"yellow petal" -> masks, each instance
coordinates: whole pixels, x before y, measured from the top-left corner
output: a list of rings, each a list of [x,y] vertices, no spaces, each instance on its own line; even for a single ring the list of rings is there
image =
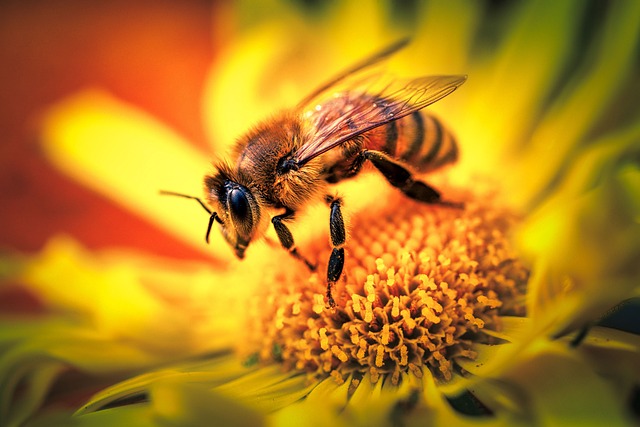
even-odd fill
[[[156,417],[151,408],[141,405],[133,405],[126,407],[121,407],[116,410],[103,411],[79,417],[72,417],[68,409],[56,407],[41,412],[24,424],[25,427],[109,427],[116,426],[139,427],[159,427]]]
[[[98,411],[133,397],[143,400],[148,401],[147,397],[154,384],[171,382],[176,383],[180,382],[206,385],[208,389],[222,385],[255,371],[258,368],[245,366],[237,356],[226,354],[218,354],[206,358],[187,361],[167,368],[149,372],[126,380],[107,388],[92,396],[90,400],[77,411],[77,415],[82,415]]]
[[[275,365],[261,368],[254,372],[215,388],[215,392],[241,400],[251,407],[266,413],[283,408],[303,398],[314,388],[316,384],[308,381],[306,375],[295,372],[283,372],[281,366]]]
[[[477,170],[495,174],[495,166],[508,169],[511,164],[518,165],[517,149],[527,138],[556,82],[560,77],[566,62],[572,58],[571,52],[582,14],[583,3],[579,1],[568,1],[556,2],[549,0],[512,5],[499,40],[484,52],[473,52],[470,69],[464,71],[470,75],[461,95],[468,100],[456,128],[463,146],[461,160]],[[512,160],[504,161],[504,155],[516,157]]]
[[[489,379],[478,383],[471,391],[497,415],[506,410],[516,419],[520,418],[537,425],[630,425],[624,407],[624,402],[610,384],[594,373],[593,367],[568,346],[555,343],[540,343],[521,354],[508,369],[496,376],[495,381]]]
[[[469,72],[469,55],[480,20],[482,4],[478,2],[470,2],[463,0],[455,0],[446,2],[430,1],[418,3],[415,32],[410,35],[412,42],[407,48],[408,54],[399,58],[402,65],[402,71],[404,75],[412,76],[420,74],[428,75],[453,74],[465,74]]]
[[[321,381],[309,394],[305,399],[294,403],[274,413],[269,416],[270,426],[278,427],[348,427],[356,425],[352,417],[343,413],[344,408],[348,401],[348,392],[350,385],[350,380],[339,384],[332,378],[328,378]],[[375,425],[372,418],[369,425]]]
[[[155,417],[159,424],[180,427],[194,427],[213,424],[222,426],[237,427],[259,427],[265,425],[264,415],[234,397],[229,397],[212,390],[201,384],[196,384],[186,381],[175,380],[159,382],[151,387],[150,399],[155,412]]]
[[[518,243],[524,255],[535,262],[529,289],[529,313],[539,327],[551,327],[557,332],[569,326],[580,326],[587,322],[596,320],[607,310],[640,291],[637,279],[640,275],[638,260],[640,255],[640,173],[636,161],[638,153],[637,141],[640,136],[640,125],[636,124],[628,129],[602,139],[576,159],[565,179],[553,194],[536,210],[531,214],[517,235]]]
[[[519,156],[524,161],[518,168],[520,175],[514,182],[513,196],[523,200],[523,204],[535,202],[534,196],[539,196],[546,191],[561,170],[572,158],[604,112],[610,107],[615,95],[625,88],[634,72],[633,63],[640,41],[640,2],[614,2],[608,12],[598,37],[594,42],[593,49],[585,59],[585,64],[563,88],[552,104],[546,109],[544,117],[532,136],[530,142]]]
[[[213,253],[204,243],[207,215],[196,203],[159,195],[159,190],[169,190],[199,196],[203,188],[202,179],[209,169],[207,157],[190,146],[180,135],[164,126],[145,113],[99,90],[88,90],[64,100],[46,112],[43,122],[43,147],[49,160],[65,174],[163,228],[181,240],[209,254]],[[220,238],[216,235],[213,244]]]
[[[588,334],[577,349],[596,367],[596,371],[602,376],[610,379],[622,396],[631,396],[635,387],[640,383],[640,347],[640,335],[602,327],[595,327],[590,329]]]

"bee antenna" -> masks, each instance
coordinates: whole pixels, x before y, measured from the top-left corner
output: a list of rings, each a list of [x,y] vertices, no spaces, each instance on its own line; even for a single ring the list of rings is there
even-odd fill
[[[209,243],[209,239],[211,231],[214,221],[216,221],[223,225],[222,221],[216,212],[212,212],[204,203],[200,198],[193,196],[180,193],[172,192],[170,191],[160,190],[160,195],[169,195],[181,197],[194,200],[198,202],[207,212],[210,216],[205,237],[206,242]]]
[[[162,195],[169,195],[181,197],[194,200],[196,201],[206,210],[208,214],[212,215],[212,211],[207,207],[201,199],[195,196],[188,195],[186,194],[178,193],[170,191],[161,190],[158,192]]]

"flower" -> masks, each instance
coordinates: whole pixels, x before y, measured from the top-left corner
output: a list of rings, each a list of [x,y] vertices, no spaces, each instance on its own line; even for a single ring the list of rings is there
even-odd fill
[[[475,360],[478,352],[476,345],[495,344],[495,337],[502,329],[502,316],[524,315],[524,296],[528,273],[509,247],[505,235],[512,217],[491,206],[483,206],[469,200],[464,210],[431,208],[390,195],[382,206],[375,207],[353,218],[348,257],[345,265],[346,279],[334,292],[337,303],[337,310],[326,310],[324,298],[325,285],[322,276],[304,271],[276,270],[273,278],[265,277],[255,303],[256,318],[247,328],[253,332],[260,359],[274,360],[291,369],[306,371],[314,378],[323,378],[330,374],[340,383],[349,378],[354,387],[366,373],[374,384],[381,380],[398,386],[402,374],[412,373],[420,379],[426,369],[439,382],[448,382],[460,368],[456,359]],[[328,259],[330,251],[325,241],[315,242],[314,247],[305,248],[317,259]]]
[[[302,87],[362,55],[363,39],[374,48],[400,33],[398,22],[413,26],[414,44],[390,66],[402,71],[469,73],[468,85],[432,108],[457,132],[462,156],[460,163],[432,179],[436,186],[466,203],[463,211],[408,202],[375,177],[363,176],[340,187],[352,215],[344,282],[337,285],[335,311],[323,306],[324,278],[270,245],[255,246],[243,265],[232,259],[217,236],[211,265],[159,261],[132,255],[90,255],[69,240],[57,240],[39,256],[21,260],[11,275],[35,292],[50,312],[35,322],[13,323],[0,342],[8,350],[0,361],[3,393],[0,402],[9,422],[17,424],[32,417],[56,381],[73,385],[70,369],[114,384],[114,376],[130,378],[99,391],[70,419],[68,408],[43,414],[33,422],[197,425],[217,420],[227,425],[296,424],[304,425],[551,424],[564,422],[631,423],[634,415],[627,402],[638,399],[640,341],[636,335],[595,325],[606,310],[638,294],[638,192],[637,109],[624,119],[606,116],[623,84],[634,81],[633,49],[638,44],[640,11],[634,3],[610,3],[606,18],[588,32],[589,50],[571,56],[573,44],[581,46],[582,5],[534,3],[500,8],[492,4],[426,3],[416,7],[415,16],[388,17],[408,10],[390,6],[365,8],[353,1],[315,11],[273,1],[260,12],[238,4],[239,16],[247,20],[213,70],[206,92],[205,115],[215,150],[242,133],[247,125],[276,107],[294,104]],[[50,111],[44,124],[44,147],[54,165],[191,243],[202,239],[203,225],[190,220],[198,206],[173,204],[156,196],[158,187],[181,191],[199,187],[206,158],[186,146],[179,136],[133,108],[95,90],[67,100]],[[293,228],[300,251],[325,261],[329,252],[326,212],[312,211]],[[484,14],[504,16],[504,21],[484,20]],[[140,159],[150,165],[140,174]],[[497,48],[490,37],[501,37]],[[285,76],[301,77],[295,84]]]

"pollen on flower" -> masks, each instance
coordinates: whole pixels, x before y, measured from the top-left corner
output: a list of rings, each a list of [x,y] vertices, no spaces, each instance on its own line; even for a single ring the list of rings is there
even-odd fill
[[[351,386],[355,387],[366,373],[373,382],[386,378],[396,385],[405,372],[421,378],[427,371],[441,382],[450,381],[456,372],[462,372],[457,360],[476,358],[475,344],[491,344],[496,338],[486,330],[496,331],[501,329],[500,315],[524,315],[524,289],[529,273],[511,249],[505,236],[516,217],[493,206],[468,201],[464,210],[418,204],[398,196],[376,211],[356,213],[352,215],[343,276],[334,289],[335,308],[328,308],[325,299],[326,286],[322,274],[309,272],[292,260],[289,268],[276,267],[260,288],[268,295],[258,295],[256,315],[248,329],[253,332],[249,344],[262,358],[279,361],[285,368],[305,371],[313,377],[331,377],[340,383],[351,377]],[[305,255],[322,262],[328,260],[331,249],[324,239],[306,248]],[[269,353],[275,348],[279,349],[277,356]]]

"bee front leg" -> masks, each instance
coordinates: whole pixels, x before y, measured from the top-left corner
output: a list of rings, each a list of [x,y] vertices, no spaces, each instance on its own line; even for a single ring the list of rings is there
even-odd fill
[[[312,271],[315,271],[316,265],[311,263],[298,252],[295,246],[293,236],[288,227],[284,224],[283,220],[292,218],[295,212],[292,210],[287,208],[283,214],[275,216],[271,220],[277,235],[283,248],[287,250],[293,257],[305,263],[308,268]]]
[[[344,246],[346,239],[346,234],[344,222],[341,210],[341,203],[340,199],[329,196],[325,199],[330,205],[330,233],[331,243],[333,247],[331,255],[329,259],[327,273],[327,290],[326,295],[329,306],[333,308],[336,305],[332,295],[332,288],[339,279],[343,270],[345,257],[344,250]]]
[[[442,200],[440,193],[436,190],[422,181],[414,180],[410,171],[400,162],[392,158],[385,153],[379,151],[369,150],[364,150],[361,154],[364,158],[368,160],[380,171],[390,184],[399,189],[408,197],[421,202],[431,204],[437,204],[457,208],[464,208],[463,204],[459,203]]]

